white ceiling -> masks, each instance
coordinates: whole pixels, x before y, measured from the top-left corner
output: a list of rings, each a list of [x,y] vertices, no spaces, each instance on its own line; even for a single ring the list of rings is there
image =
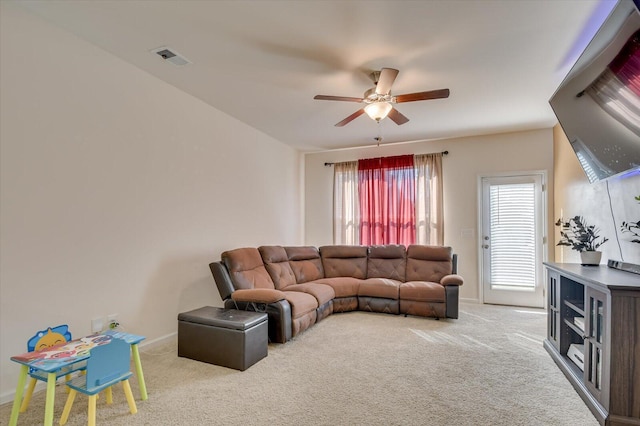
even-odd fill
[[[388,143],[504,132],[553,126],[557,121],[547,102],[616,1],[581,0],[373,1],[283,1],[159,0],[67,1],[18,1],[25,7],[84,39],[286,144],[305,151],[371,145],[379,134]],[[387,118],[379,126],[365,114],[342,128],[333,126],[362,106],[356,103],[313,100],[315,94],[361,97],[373,84],[367,74],[384,66],[401,70],[391,90],[394,95],[445,88],[451,89],[450,98],[399,104],[396,108],[411,120],[400,127]],[[193,62],[178,68],[149,51],[167,45]]]

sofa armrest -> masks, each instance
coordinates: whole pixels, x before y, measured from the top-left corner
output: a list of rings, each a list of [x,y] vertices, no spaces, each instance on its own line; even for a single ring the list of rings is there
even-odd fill
[[[464,281],[463,278],[459,275],[455,274],[451,274],[443,277],[440,282],[444,287],[453,285],[458,286],[463,285]]]
[[[445,315],[446,318],[450,318],[457,319],[459,314],[459,285],[450,285],[445,287],[446,310]]]
[[[236,302],[247,302],[269,304],[277,302],[285,299],[285,294],[279,290],[271,289],[241,289],[235,291],[231,294],[231,298]]]
[[[235,309],[262,312],[266,312],[268,316],[268,329],[269,341],[275,343],[285,343],[292,338],[292,329],[291,308],[287,300],[281,300],[274,303],[266,304],[255,302],[237,302],[231,299],[227,299],[224,303],[226,309]]]

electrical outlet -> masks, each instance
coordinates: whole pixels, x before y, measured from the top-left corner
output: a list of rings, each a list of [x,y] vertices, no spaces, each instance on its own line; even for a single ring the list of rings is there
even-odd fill
[[[117,318],[118,316],[118,314],[111,314],[107,316],[107,325],[108,329],[115,329],[119,327],[119,322]]]
[[[104,318],[100,317],[92,319],[91,325],[91,329],[92,333],[97,333],[103,330],[104,322]]]

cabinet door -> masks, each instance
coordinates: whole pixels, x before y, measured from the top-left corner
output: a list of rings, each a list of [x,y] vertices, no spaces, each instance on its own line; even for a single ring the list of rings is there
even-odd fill
[[[547,270],[547,303],[548,313],[547,336],[550,343],[551,343],[559,350],[560,310],[560,277],[558,273],[553,271]]]
[[[585,303],[586,317],[585,361],[584,377],[586,386],[590,391],[607,410],[608,408],[607,398],[609,383],[608,352],[606,343],[607,341],[607,334],[608,304],[607,295],[588,287],[586,291],[586,298]]]

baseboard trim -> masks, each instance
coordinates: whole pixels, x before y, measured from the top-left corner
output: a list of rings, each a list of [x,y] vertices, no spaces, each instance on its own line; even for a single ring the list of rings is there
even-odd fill
[[[479,299],[464,298],[460,298],[460,302],[467,303],[479,304],[481,303]]]
[[[138,345],[142,353],[144,354],[146,350],[153,349],[157,347],[161,346],[173,340],[177,337],[177,331],[151,340],[145,340]],[[13,401],[15,397],[15,388],[14,390],[0,395],[0,404],[8,403]],[[34,394],[46,390],[46,382],[38,381],[34,390]],[[15,367],[20,367],[17,363]],[[28,378],[27,383],[28,385],[29,380]]]
[[[140,349],[151,349],[169,342],[177,337],[177,331],[151,340],[146,340],[139,344]]]

